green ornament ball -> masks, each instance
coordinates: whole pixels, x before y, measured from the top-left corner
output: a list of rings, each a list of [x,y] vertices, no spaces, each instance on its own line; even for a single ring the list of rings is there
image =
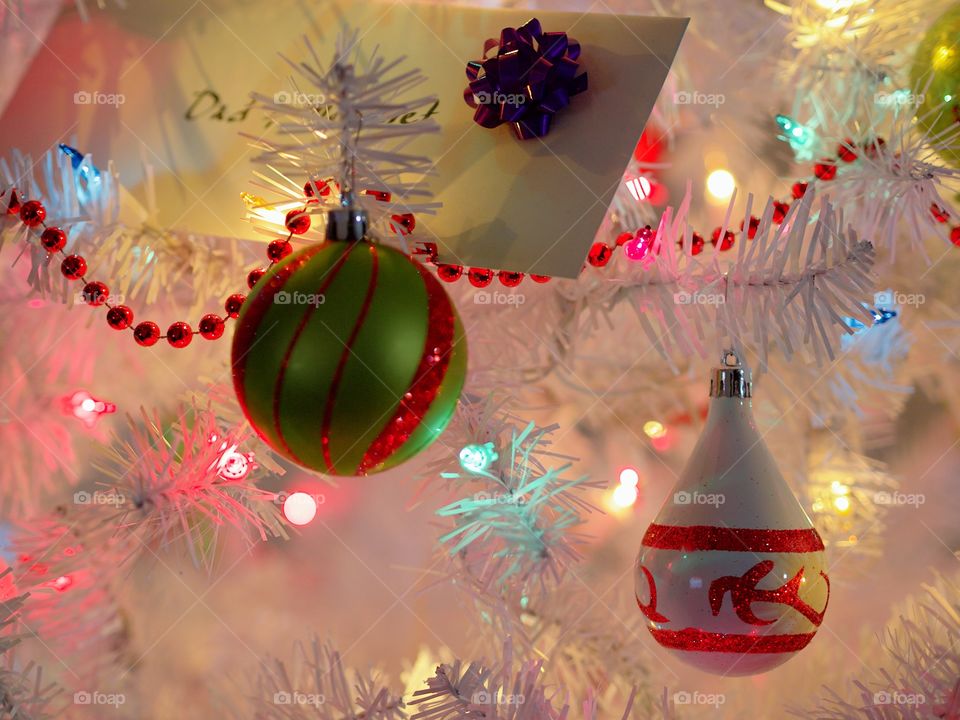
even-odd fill
[[[436,440],[452,418],[466,376],[467,351],[463,328],[454,306],[439,281],[420,264],[392,247],[361,242],[333,242],[303,248],[272,267],[256,284],[241,308],[232,343],[232,369],[235,390],[246,417],[262,439],[280,455],[308,469],[333,475],[354,476],[384,471],[408,460]]]
[[[911,71],[911,84],[914,92],[922,96],[922,102],[918,103],[916,114],[917,121],[927,133],[934,135],[959,129],[960,117],[960,4],[939,17],[928,30],[917,49]],[[949,147],[940,150],[941,157],[955,167],[960,167],[960,136],[952,141]]]

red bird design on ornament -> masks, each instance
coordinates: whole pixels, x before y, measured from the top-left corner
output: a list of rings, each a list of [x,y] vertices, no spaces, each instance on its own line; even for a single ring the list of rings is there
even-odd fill
[[[638,606],[649,621],[657,623],[666,623],[670,620],[656,610],[657,598],[657,592],[655,582],[651,572],[644,566],[639,567],[646,577],[650,593],[650,601],[647,605],[641,602],[639,596],[635,596],[637,601]]]
[[[818,612],[799,598],[799,589],[804,578],[804,570],[803,566],[786,584],[772,590],[763,590],[756,587],[774,568],[774,562],[770,560],[763,560],[752,567],[741,576],[725,576],[712,581],[709,590],[709,598],[712,614],[717,617],[721,609],[725,595],[729,591],[736,614],[744,623],[760,626],[772,624],[776,620],[766,620],[755,615],[751,608],[752,603],[763,602],[786,605],[800,613],[814,625],[819,627],[825,614],[829,600],[830,585],[828,576],[821,571],[820,574],[827,583],[827,600],[822,611]]]

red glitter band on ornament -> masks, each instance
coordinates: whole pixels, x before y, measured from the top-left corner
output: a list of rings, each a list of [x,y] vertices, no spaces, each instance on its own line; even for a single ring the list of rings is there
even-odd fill
[[[414,263],[423,280],[427,294],[427,304],[429,311],[425,348],[411,384],[402,398],[394,415],[368,449],[360,464],[359,473],[363,474],[380,464],[403,445],[422,422],[423,418],[436,398],[447,372],[452,353],[455,333],[455,316],[449,297],[434,276],[418,263]]]
[[[274,388],[273,399],[273,419],[275,431],[288,456],[303,464],[290,447],[283,436],[281,424],[281,398],[283,386],[290,359],[302,334],[318,305],[312,304],[307,307],[288,345],[280,366]],[[332,267],[328,270],[317,292],[320,296],[324,295],[344,265],[355,246],[351,244],[336,261]],[[311,258],[327,245],[317,245],[315,251],[306,253],[300,259]],[[288,273],[284,282],[291,277]]]
[[[685,651],[706,652],[723,652],[743,654],[759,654],[792,653],[804,649],[813,638],[816,633],[785,634],[757,636],[741,634],[729,634],[708,632],[692,628],[676,631],[662,630],[654,628],[649,629],[655,640],[663,647]]]
[[[370,244],[369,249],[371,256],[371,272],[367,291],[362,305],[354,326],[341,354],[331,385],[324,413],[321,434],[321,442],[324,461],[329,472],[336,474],[330,451],[330,441],[329,436],[333,412],[344,370],[349,359],[353,353],[353,347],[370,309],[377,284],[379,261],[376,245]]]
[[[314,249],[310,249],[296,259],[288,262],[277,270],[260,292],[247,299],[243,311],[243,316],[236,326],[234,342],[234,347],[242,347],[251,348],[259,339],[257,334],[268,311],[274,304],[276,294],[281,290],[292,275],[303,267],[319,250],[320,245]],[[238,399],[245,416],[250,419],[245,399],[246,354],[232,359],[234,385]],[[266,441],[266,435],[260,431],[256,423],[251,420],[250,424],[258,434]],[[266,333],[270,333],[271,328],[266,329]]]
[[[745,552],[791,552],[798,553],[824,551],[824,545],[817,531],[813,528],[792,530],[732,528],[712,526],[670,526],[650,524],[642,542],[642,546],[660,549],[694,551],[709,550]]]

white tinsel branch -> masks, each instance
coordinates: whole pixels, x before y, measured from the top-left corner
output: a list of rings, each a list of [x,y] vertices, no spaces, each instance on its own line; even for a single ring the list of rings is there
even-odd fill
[[[377,676],[360,672],[344,666],[341,654],[332,647],[314,638],[309,647],[298,645],[298,656],[294,662],[289,664],[281,660],[273,658],[264,663],[257,679],[251,708],[245,708],[235,716],[239,719],[254,717],[260,720],[406,720],[403,698],[382,685]]]
[[[243,289],[246,271],[264,262],[255,248],[245,248],[234,238],[204,236],[162,228],[159,222],[153,167],[144,162],[146,196],[143,205],[119,184],[119,178],[111,163],[104,168],[95,167],[92,156],[86,155],[77,167],[63,151],[54,147],[37,160],[14,149],[9,159],[0,158],[0,206],[5,207],[14,191],[20,200],[40,200],[47,212],[46,225],[61,227],[69,237],[64,252],[82,254],[88,263],[88,275],[106,282],[115,301],[128,303],[135,297],[151,305],[173,294],[190,304],[189,310],[192,314],[209,305],[211,298],[220,299]],[[35,291],[71,305],[79,303],[76,285],[62,277],[57,258],[40,249],[37,230],[30,234],[15,216],[0,215],[0,251],[7,242],[13,247],[11,262],[29,261],[28,284]]]
[[[742,230],[737,235],[731,263],[722,265],[719,254],[710,262],[695,261],[691,253],[691,230],[686,221],[690,195],[674,214],[670,209],[662,216],[648,268],[637,266],[609,279],[608,308],[625,301],[635,309],[639,323],[651,344],[668,360],[673,354],[709,357],[717,350],[706,343],[728,343],[757,353],[760,369],[766,367],[770,351],[775,347],[788,359],[804,351],[819,364],[836,358],[840,335],[852,333],[844,318],[852,316],[869,321],[863,302],[872,295],[870,271],[874,260],[873,246],[844,225],[843,216],[825,198],[813,218],[813,193],[808,192],[800,202],[794,204],[781,224],[773,223],[773,201],[766,203],[754,239],[746,238],[754,198],[748,197]],[[728,221],[720,229],[721,238],[730,225]]]
[[[465,572],[481,592],[488,591],[498,594],[508,590],[529,592],[559,583],[566,567],[580,559],[578,547],[585,539],[576,529],[584,522],[583,515],[596,508],[582,496],[583,490],[600,488],[599,483],[584,476],[572,478],[565,475],[572,465],[569,461],[556,468],[545,466],[551,434],[557,430],[557,425],[542,428],[531,422],[520,424],[514,416],[501,411],[497,402],[489,398],[485,401],[469,400],[461,404],[459,415],[448,435],[446,445],[461,450],[486,453],[492,458],[486,467],[470,469],[465,463],[461,472],[439,471],[440,477],[451,484],[451,492],[461,497],[436,511],[438,516],[451,519],[455,526],[439,538],[453,564],[451,571],[455,576]],[[450,467],[453,457],[433,467]]]
[[[415,692],[409,704],[420,707],[410,720],[468,720],[472,718],[484,718],[488,720],[566,720],[570,712],[569,699],[556,689],[545,685],[541,678],[543,660],[515,661],[512,642],[508,639],[504,644],[502,659],[496,667],[492,668],[481,662],[464,663],[458,660],[448,665],[441,665],[434,676],[427,681],[427,688]],[[583,702],[581,716],[586,720],[597,720],[599,709],[595,698],[591,693]],[[627,720],[630,716],[635,696],[635,690],[629,698],[621,720]]]
[[[53,708],[58,699],[60,688],[54,683],[43,682],[43,668],[30,661],[22,665],[15,661],[15,649],[27,635],[15,632],[18,624],[22,624],[24,605],[29,598],[26,593],[5,597],[0,604],[0,654],[2,658],[0,669],[0,717],[11,720],[52,720],[62,715],[63,707]],[[0,573],[0,586],[6,591],[12,589],[14,580],[13,571],[9,568]]]
[[[136,536],[138,542],[134,549],[138,551],[141,546],[157,549],[182,541],[196,564],[207,566],[212,562],[217,539],[223,528],[230,528],[251,542],[265,541],[270,537],[288,537],[273,494],[259,489],[251,476],[256,467],[255,458],[241,451],[252,432],[247,424],[231,429],[222,429],[211,409],[197,406],[183,408],[174,422],[163,422],[158,413],[143,412],[139,422],[130,421],[130,438],[119,436],[107,450],[107,459],[100,468],[108,478],[103,484],[103,497],[116,502],[93,503],[92,508],[107,508],[112,518],[98,511],[98,522],[107,522],[115,536]]]
[[[923,593],[909,600],[905,609],[886,629],[881,639],[883,652],[870,654],[866,675],[852,679],[852,687],[846,690],[828,686],[816,709],[794,712],[801,717],[814,716],[820,720],[925,720],[932,718],[951,720],[960,716],[960,589],[955,578],[938,577],[936,583],[923,585]]]
[[[435,172],[434,159],[408,151],[409,144],[426,133],[439,132],[439,126],[431,116],[438,100],[432,96],[409,96],[426,78],[419,69],[401,69],[405,58],[387,61],[375,50],[367,60],[361,55],[358,32],[341,34],[331,63],[322,62],[311,42],[305,41],[310,62],[287,61],[297,76],[290,89],[271,96],[253,95],[276,123],[276,137],[268,140],[246,135],[261,152],[253,160],[259,164],[256,186],[270,195],[265,198],[248,196],[249,216],[258,229],[271,235],[288,234],[283,223],[287,212],[298,208],[315,215],[315,226],[305,237],[322,238],[326,210],[339,206],[344,183],[351,184],[359,202],[369,211],[373,226],[385,237],[403,238],[409,232],[392,217],[405,214],[434,214],[438,208],[427,182]],[[310,183],[311,201],[307,203],[305,184]]]

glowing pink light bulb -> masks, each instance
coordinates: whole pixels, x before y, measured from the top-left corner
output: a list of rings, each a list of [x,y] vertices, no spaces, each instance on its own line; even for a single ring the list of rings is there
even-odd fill
[[[71,415],[81,421],[88,429],[94,427],[102,415],[111,414],[116,411],[116,406],[112,403],[99,400],[83,390],[78,390],[71,395],[63,398],[62,402],[65,414]]]
[[[59,592],[64,592],[72,586],[73,580],[71,576],[67,575],[63,575],[55,579],[52,584],[55,590]]]
[[[625,255],[632,261],[645,261],[645,264],[652,262],[652,257],[650,253],[656,235],[650,227],[644,227],[637,232],[634,238],[628,241],[624,246]]]

